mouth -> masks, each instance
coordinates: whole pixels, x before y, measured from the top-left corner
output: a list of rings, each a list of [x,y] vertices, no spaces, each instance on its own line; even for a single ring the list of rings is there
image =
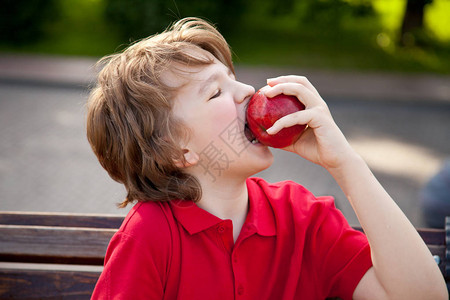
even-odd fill
[[[245,123],[244,132],[246,137],[249,142],[253,144],[258,144],[259,142],[248,126],[247,122]]]

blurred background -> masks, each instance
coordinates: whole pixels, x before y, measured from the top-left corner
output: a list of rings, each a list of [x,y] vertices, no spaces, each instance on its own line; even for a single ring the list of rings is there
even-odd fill
[[[450,175],[445,163],[450,155],[450,0],[444,0],[222,0],[21,0],[2,0],[0,14],[0,210],[37,211],[126,214],[127,209],[118,210],[115,205],[125,197],[124,188],[110,179],[98,163],[85,138],[85,103],[96,72],[93,66],[101,56],[120,51],[136,40],[162,31],[172,22],[186,16],[203,17],[216,25],[232,48],[238,79],[259,88],[265,84],[265,79],[284,74],[306,75],[328,103],[336,121],[353,146],[367,161],[377,177],[411,220],[416,227],[443,226],[443,216],[450,215]],[[272,167],[258,175],[270,181],[293,180],[304,185],[318,195],[332,195],[352,225],[358,222],[343,194],[326,171],[303,160],[275,149],[276,160]]]

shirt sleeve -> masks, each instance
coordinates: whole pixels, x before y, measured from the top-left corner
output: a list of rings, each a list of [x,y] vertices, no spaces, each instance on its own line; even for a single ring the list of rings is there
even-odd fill
[[[323,286],[329,297],[339,297],[343,299],[352,299],[353,293],[360,280],[372,265],[370,247],[366,237],[363,233],[353,229],[339,210],[335,208],[333,199],[327,199],[325,208],[318,220],[317,225],[313,239],[314,243],[318,279],[322,281]]]
[[[144,245],[133,237],[121,232],[117,232],[114,236],[109,244],[105,259],[105,264],[104,269],[97,283],[91,299],[163,299],[164,293],[163,277],[158,270],[157,264],[150,251],[146,251],[149,246]]]

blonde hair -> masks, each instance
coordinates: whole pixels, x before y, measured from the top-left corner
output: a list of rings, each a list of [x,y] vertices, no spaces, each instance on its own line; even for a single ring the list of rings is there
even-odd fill
[[[126,198],[119,206],[124,208],[127,204],[137,201],[168,201],[174,199],[199,201],[201,196],[201,188],[196,178],[188,174],[174,164],[176,159],[184,162],[184,156],[178,142],[186,136],[186,127],[172,116],[173,96],[177,89],[169,86],[162,81],[161,74],[172,69],[175,63],[192,66],[201,66],[211,64],[213,59],[194,57],[186,50],[198,47],[207,51],[225,65],[234,73],[229,46],[221,34],[210,24],[198,18],[185,18],[175,23],[164,32],[142,40],[130,46],[122,52],[102,58],[99,63],[104,65],[98,76],[96,85],[90,94],[87,106],[87,138],[100,163],[113,179],[125,185],[127,192]]]

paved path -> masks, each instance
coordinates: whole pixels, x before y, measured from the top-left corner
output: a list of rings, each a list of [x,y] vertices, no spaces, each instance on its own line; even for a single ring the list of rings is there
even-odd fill
[[[0,210],[58,211],[125,214],[127,210],[119,210],[113,206],[125,196],[124,188],[110,179],[97,162],[85,138],[84,109],[88,86],[94,78],[93,60],[84,58],[59,58],[32,56],[0,56],[0,157]],[[368,162],[382,183],[416,226],[423,226],[419,205],[419,189],[439,168],[445,158],[450,156],[450,77],[423,75],[362,74],[327,72],[304,70],[244,67],[237,67],[238,78],[258,88],[264,84],[265,78],[283,74],[306,74],[329,104],[336,121],[352,144]],[[351,223],[357,223],[356,219],[340,189],[323,169],[283,151],[273,150],[276,157],[274,165],[259,175],[271,181],[290,179],[303,184],[318,195],[330,194],[335,196],[338,204]]]
[[[331,97],[337,99],[377,100],[381,99],[396,101],[400,100],[405,101],[450,102],[450,76],[445,76],[417,74],[367,73],[341,72],[305,70],[290,68],[256,67],[237,66],[237,75],[241,80],[258,88],[264,86],[266,78],[289,74],[299,74],[307,76],[313,84],[318,87],[323,98]],[[0,55],[0,80],[7,81],[17,81],[28,83],[64,86],[78,86],[83,87],[93,82],[96,68],[94,67],[96,60],[87,58],[9,55]]]

